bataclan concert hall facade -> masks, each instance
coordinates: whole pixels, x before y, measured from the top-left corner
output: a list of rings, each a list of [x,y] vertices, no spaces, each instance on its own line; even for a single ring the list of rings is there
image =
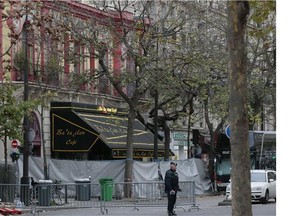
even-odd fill
[[[126,154],[127,120],[127,113],[122,110],[114,108],[110,108],[88,104],[69,102],[51,102],[51,111],[50,115],[51,123],[51,154],[52,158],[78,160],[103,160],[126,159]],[[134,125],[133,159],[138,160],[150,161],[153,157],[154,145],[154,134],[137,119],[136,118]],[[158,159],[164,158],[164,144],[158,139]]]

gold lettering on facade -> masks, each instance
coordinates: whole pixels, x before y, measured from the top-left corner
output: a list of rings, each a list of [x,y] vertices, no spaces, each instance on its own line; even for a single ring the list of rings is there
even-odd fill
[[[151,151],[147,150],[142,150],[144,151],[138,150],[134,150],[133,153],[133,157],[140,158],[148,157],[151,158],[153,157],[154,153],[151,149]],[[116,157],[126,157],[126,150],[113,150],[113,156]],[[164,157],[164,151],[160,151],[159,153],[158,151],[158,156],[160,157]]]
[[[107,108],[103,106],[100,106],[96,108],[96,110],[104,113],[117,113],[117,109],[115,108]]]
[[[65,139],[66,139],[65,144],[68,145],[73,145],[71,146],[78,144],[78,140],[81,136],[85,136],[86,134],[87,133],[83,130],[77,129],[72,130],[74,129],[57,129],[55,135],[58,136],[66,136]]]
[[[56,135],[61,136],[61,135],[65,135],[65,131],[63,129],[59,129],[56,131]]]
[[[66,145],[76,145],[77,144],[77,140],[68,139],[66,142]]]
[[[85,135],[85,131],[84,131],[79,130],[75,131],[73,136],[81,136]]]
[[[73,132],[71,130],[67,129],[66,128],[66,133],[68,136],[72,136],[73,134]]]

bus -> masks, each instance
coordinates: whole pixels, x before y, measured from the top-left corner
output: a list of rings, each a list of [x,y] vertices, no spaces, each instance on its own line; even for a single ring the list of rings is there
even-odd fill
[[[276,170],[276,131],[249,131],[250,160],[251,164],[251,169],[271,169]],[[214,160],[215,164],[214,177],[215,183],[215,187],[217,187],[217,191],[224,191],[229,183],[231,170],[231,165],[230,154],[231,150],[229,137],[227,137],[225,133],[219,133],[216,139],[215,150],[215,156]]]

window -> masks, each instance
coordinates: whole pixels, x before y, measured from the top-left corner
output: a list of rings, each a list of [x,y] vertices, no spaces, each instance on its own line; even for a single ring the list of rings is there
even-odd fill
[[[230,158],[226,158],[228,159],[222,159],[221,163],[220,161],[217,161],[217,172],[216,170],[217,175],[230,175],[231,171],[231,165]]]
[[[129,73],[131,77],[135,76],[133,75],[135,71],[135,63],[132,58],[128,55],[127,59],[126,60],[126,71],[128,75]],[[127,95],[130,97],[132,97],[136,88],[136,84],[134,80],[132,78],[132,80],[128,82],[127,87]]]
[[[266,174],[264,173],[251,173],[251,182],[266,182]]]
[[[59,86],[59,80],[62,69],[61,64],[60,66],[59,53],[57,52],[58,48],[58,43],[55,41],[50,41],[49,48],[47,51],[45,66],[45,75],[47,84],[57,86]]]
[[[103,76],[99,78],[99,93],[104,94],[110,94],[110,89],[109,82],[108,78],[107,78]]]
[[[112,93],[110,91],[110,87],[108,78],[103,75],[99,78],[99,93],[104,94],[108,94]],[[108,62],[109,64],[108,59],[108,52],[106,52],[104,56],[103,61],[104,63],[107,68],[109,67]],[[102,74],[103,74],[104,69],[103,69],[101,65],[99,63],[99,73]]]
[[[272,172],[268,172],[268,180],[273,179],[275,182],[276,178],[276,174]]]
[[[81,49],[80,48],[80,44],[77,42],[75,42],[74,45],[74,63],[73,61],[74,67],[74,73],[79,74],[80,72],[80,53]]]

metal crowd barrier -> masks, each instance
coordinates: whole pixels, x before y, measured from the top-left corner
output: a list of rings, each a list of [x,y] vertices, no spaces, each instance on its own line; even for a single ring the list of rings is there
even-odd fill
[[[135,182],[129,183],[125,182],[119,183],[114,183],[113,187],[114,195],[112,200],[105,201],[105,198],[101,204],[101,213],[108,213],[108,207],[130,207],[139,211],[139,207],[155,207],[153,206],[162,207],[167,207],[167,195],[164,190],[164,181],[149,181],[147,182]],[[200,209],[196,203],[195,186],[195,181],[184,181],[179,183],[181,191],[177,193],[177,197],[176,208],[181,208],[186,211],[185,207],[189,205],[188,211],[194,210],[194,209],[198,210]]]
[[[0,184],[0,199],[4,202],[10,202],[17,208],[21,208],[27,210],[33,215],[38,214],[45,210],[54,210],[64,208],[99,208],[102,214],[108,214],[109,208],[116,207],[128,207],[134,209],[139,210],[139,207],[151,207],[155,206],[162,207],[160,206],[167,207],[167,195],[164,190],[164,181],[132,182],[121,182],[116,183],[112,181],[103,184],[83,183],[55,184],[49,183],[51,184],[44,183],[38,184],[33,187],[26,185],[22,185]],[[182,208],[184,211],[199,210],[199,208],[196,203],[195,188],[195,181],[185,181],[178,183],[182,191],[177,193],[177,197],[176,208]],[[29,203],[22,204],[21,200],[22,192],[24,187],[29,189]]]
[[[22,214],[22,210],[21,210],[24,206],[24,202],[20,201],[23,200],[25,196],[28,198],[30,187],[29,185],[24,185],[26,184],[21,185],[17,184],[0,184],[0,215],[21,214]],[[14,208],[16,207],[17,209]]]

